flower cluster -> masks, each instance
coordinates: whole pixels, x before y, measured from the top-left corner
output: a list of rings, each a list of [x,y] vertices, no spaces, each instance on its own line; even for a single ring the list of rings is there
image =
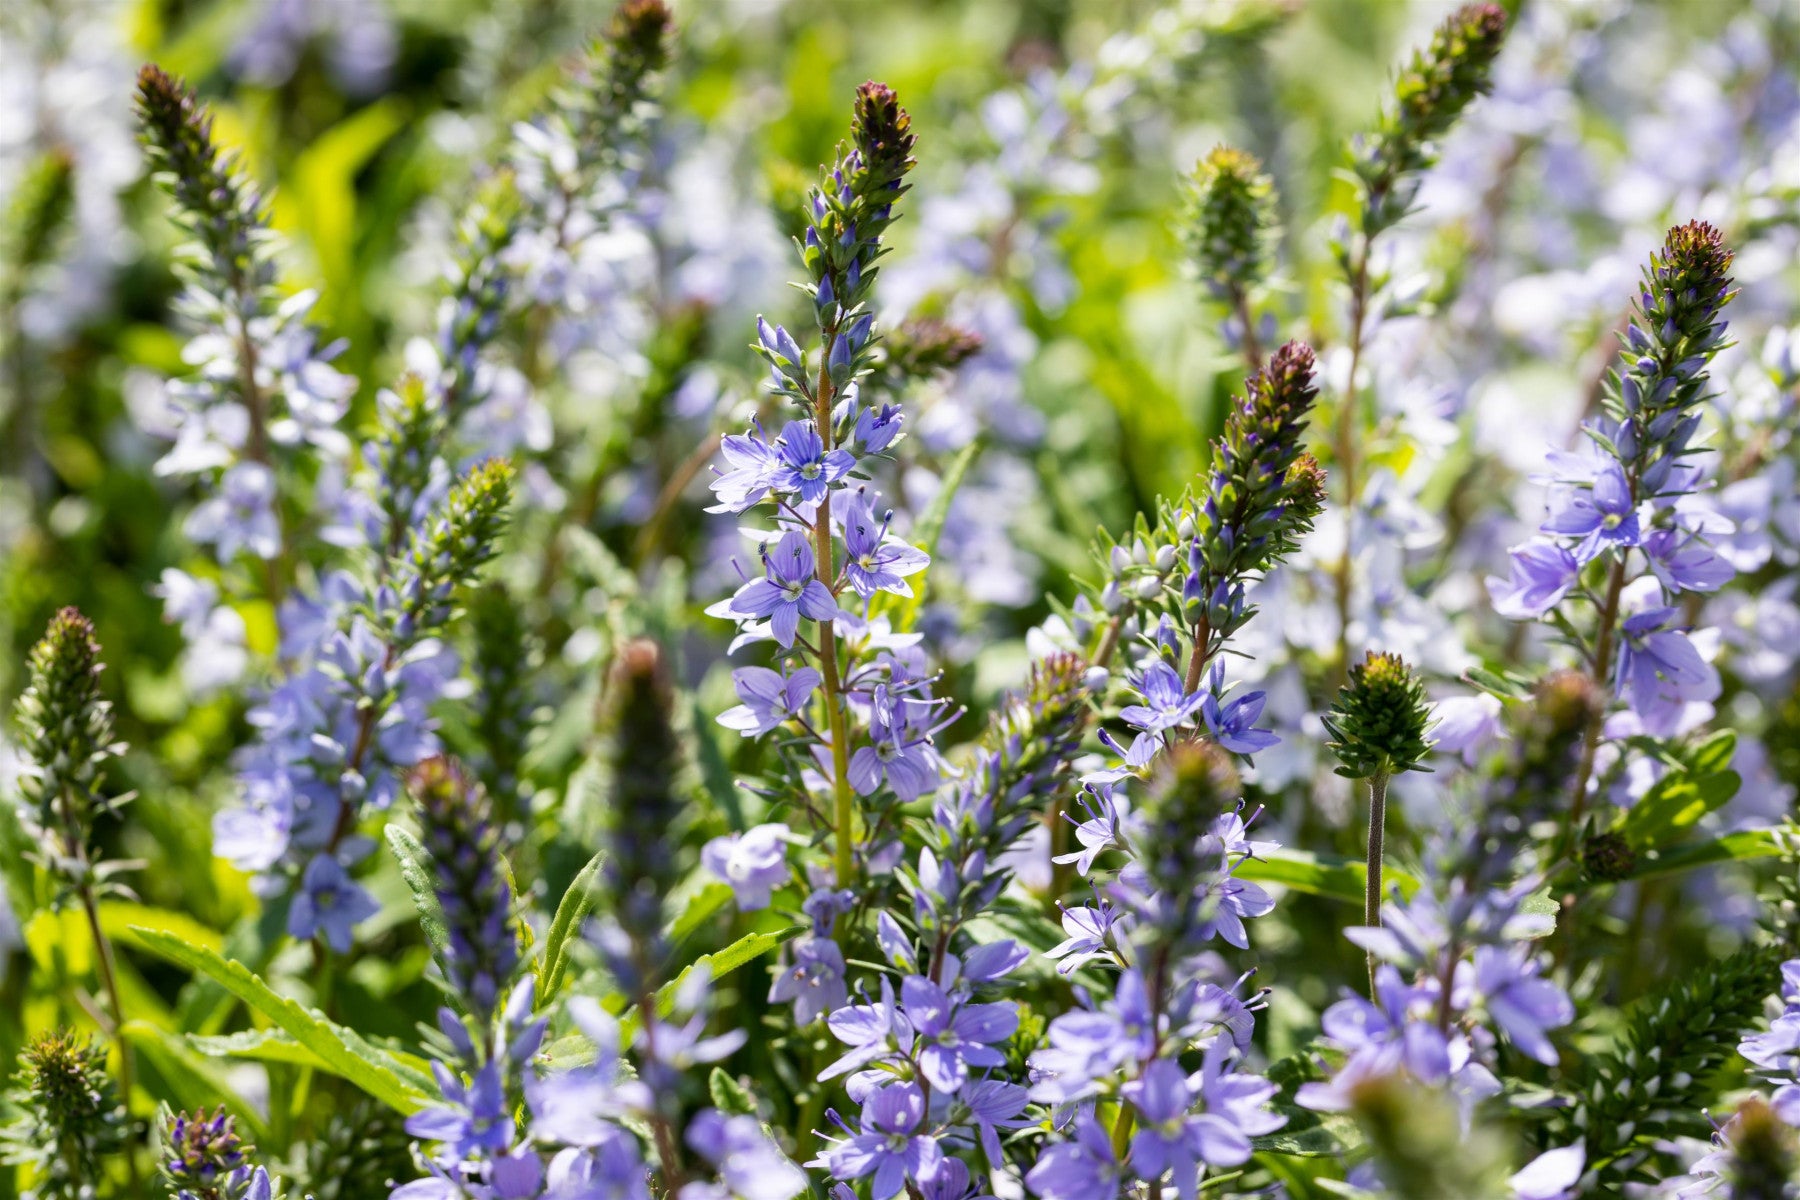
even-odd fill
[[[190,1114],[170,1114],[165,1121],[162,1172],[175,1190],[176,1200],[281,1200],[268,1171],[251,1160],[255,1147],[244,1144],[236,1129],[235,1119],[222,1107],[209,1117],[203,1109]]]

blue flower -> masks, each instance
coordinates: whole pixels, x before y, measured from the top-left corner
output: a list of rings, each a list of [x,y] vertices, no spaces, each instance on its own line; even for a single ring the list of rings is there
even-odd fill
[[[780,450],[758,436],[762,430],[758,427],[745,435],[725,435],[721,441],[722,453],[733,469],[719,474],[709,485],[718,497],[718,503],[706,511],[718,513],[742,513],[769,495],[781,464]]]
[[[864,1101],[860,1132],[833,1144],[809,1165],[824,1167],[837,1179],[850,1180],[873,1174],[870,1189],[871,1200],[886,1200],[900,1192],[908,1180],[924,1184],[933,1181],[945,1160],[935,1138],[915,1133],[924,1117],[924,1097],[917,1085],[909,1082],[875,1088]]]
[[[457,1162],[502,1152],[512,1145],[514,1131],[498,1061],[490,1061],[478,1070],[467,1085],[441,1063],[432,1063],[445,1103],[420,1110],[408,1118],[404,1127],[412,1137],[441,1144],[445,1158]]]
[[[858,594],[868,598],[881,590],[911,597],[914,591],[904,578],[924,570],[931,563],[928,555],[902,541],[887,536],[891,515],[878,521],[866,496],[860,490],[850,497],[842,519],[846,552],[844,567],[846,577]]]
[[[1261,691],[1250,692],[1221,705],[1224,662],[1215,662],[1211,673],[1210,690],[1205,694],[1201,710],[1203,719],[1214,740],[1225,749],[1237,754],[1250,755],[1278,744],[1281,739],[1275,733],[1254,728],[1264,709],[1267,694]]]
[[[1720,677],[1684,632],[1667,627],[1680,615],[1676,608],[1666,607],[1641,612],[1626,619],[1621,628],[1621,642],[1615,682],[1617,692],[1641,719],[1647,731],[1660,737],[1673,734],[1688,703],[1709,701],[1720,695]]]
[[[803,714],[807,701],[822,679],[819,672],[810,667],[801,667],[786,676],[763,667],[751,666],[733,670],[733,685],[742,703],[721,714],[716,720],[724,727],[737,730],[745,737],[760,736]]]
[[[914,975],[903,980],[902,997],[905,1014],[919,1040],[917,1061],[921,1075],[939,1092],[954,1093],[967,1081],[970,1067],[997,1067],[1005,1065],[1005,1057],[990,1045],[1010,1037],[1018,1025],[1018,1011],[1012,1003],[970,1003],[949,994],[926,977]]]
[[[1574,1006],[1563,990],[1550,980],[1538,978],[1536,965],[1528,954],[1493,946],[1482,946],[1476,949],[1474,964],[1474,984],[1495,1024],[1527,1055],[1546,1065],[1556,1066],[1560,1058],[1544,1031],[1569,1024],[1575,1017]]]
[[[1600,465],[1589,486],[1573,486],[1562,488],[1553,502],[1552,511],[1541,527],[1544,532],[1579,538],[1573,550],[1578,563],[1586,563],[1608,548],[1627,548],[1638,544],[1640,529],[1630,484],[1621,466],[1609,461]]]
[[[912,736],[906,722],[891,726],[876,716],[870,723],[871,745],[860,747],[854,752],[849,765],[849,781],[860,795],[871,795],[885,783],[903,800],[911,802],[935,787],[938,780],[935,758],[927,736]]]
[[[771,478],[775,490],[797,493],[804,504],[815,504],[826,496],[830,484],[845,477],[857,465],[854,455],[842,448],[827,451],[821,438],[811,421],[796,420],[789,423],[777,441],[778,457]]]
[[[1644,535],[1642,548],[1655,575],[1670,592],[1715,592],[1737,574],[1735,568],[1710,546],[1691,533],[1673,528],[1657,528]]]
[[[1554,542],[1535,540],[1511,549],[1509,563],[1509,579],[1488,576],[1486,583],[1495,611],[1501,616],[1515,620],[1536,619],[1556,606],[1575,583],[1580,565],[1568,550]]]
[[[865,408],[858,415],[852,436],[862,453],[869,455],[878,454],[885,450],[896,440],[903,422],[903,415],[897,405],[885,404],[877,408]]]
[[[737,616],[770,619],[773,636],[784,648],[793,646],[801,616],[820,622],[833,621],[840,613],[829,589],[814,576],[815,561],[812,549],[805,536],[797,530],[788,530],[772,551],[765,547],[763,554],[766,578],[747,582],[730,600],[729,611]]]
[[[840,1010],[849,995],[844,978],[846,969],[841,950],[829,936],[808,936],[791,944],[789,964],[776,975],[768,997],[771,1003],[793,1003],[795,1027],[804,1028],[820,1017]]]
[[[290,936],[303,940],[321,935],[337,953],[347,952],[353,941],[353,926],[377,914],[379,906],[363,888],[351,880],[341,864],[331,856],[320,853],[310,861],[303,875],[301,889],[293,898],[286,927]]]
[[[1113,1151],[1109,1134],[1090,1113],[1083,1113],[1076,1118],[1075,1140],[1056,1144],[1046,1149],[1026,1176],[1026,1184],[1045,1200],[1107,1200],[1120,1194],[1121,1170]]]
[[[880,983],[881,997],[879,1003],[851,1005],[832,1012],[827,1022],[832,1034],[852,1049],[821,1071],[818,1078],[825,1080],[859,1069],[885,1056],[906,1053],[913,1044],[914,1036],[910,1021],[896,1003],[890,981],[884,977]]]
[[[1205,704],[1206,694],[1198,691],[1191,693],[1185,691],[1182,679],[1171,666],[1159,660],[1143,671],[1134,685],[1146,704],[1127,706],[1121,710],[1119,717],[1136,728],[1151,732],[1160,732],[1185,724]]]
[[[760,824],[742,833],[727,834],[710,840],[702,849],[702,864],[712,873],[731,887],[739,910],[749,911],[768,908],[772,891],[787,881],[789,874],[786,858],[787,825],[779,823]]]

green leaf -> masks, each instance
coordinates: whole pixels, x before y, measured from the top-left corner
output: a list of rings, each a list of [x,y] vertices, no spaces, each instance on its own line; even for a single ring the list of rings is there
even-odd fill
[[[927,554],[934,554],[953,500],[984,443],[978,438],[963,448],[945,469],[939,489],[910,531],[909,542]],[[912,578],[913,596],[906,597],[884,592],[878,596],[871,609],[872,615],[889,615],[895,631],[910,631],[922,606],[926,590],[925,575]]]
[[[720,1067],[715,1066],[709,1078],[709,1092],[715,1107],[729,1115],[753,1115],[757,1112],[754,1100],[749,1091]]]
[[[1723,862],[1752,860],[1780,856],[1786,849],[1779,829],[1739,831],[1706,841],[1685,844],[1640,856],[1637,867],[1628,878],[1639,879],[1681,872]]]
[[[581,922],[593,908],[597,898],[596,887],[604,856],[604,851],[595,854],[572,881],[560,902],[546,936],[543,953],[539,964],[536,1008],[543,1011],[560,991],[566,979],[571,942],[579,932]]]
[[[134,931],[144,949],[209,977],[311,1051],[331,1071],[402,1114],[411,1115],[431,1101],[431,1094],[410,1083],[391,1056],[367,1043],[358,1033],[330,1022],[325,1016],[275,992],[269,985],[238,962],[227,962],[212,951],[191,945],[169,933],[140,927]]]
[[[714,882],[707,885],[691,898],[670,926],[669,939],[678,946],[690,936],[707,920],[726,906],[732,899],[732,890],[727,884]]]
[[[1238,877],[1263,883],[1275,883],[1304,893],[1333,898],[1360,905],[1364,900],[1367,880],[1365,864],[1360,861],[1329,855],[1286,849],[1276,849],[1264,855],[1244,861],[1235,873]],[[1383,866],[1383,888],[1398,888],[1403,896],[1410,896],[1418,887],[1417,879],[1391,866]]]
[[[737,782],[731,771],[725,754],[719,744],[717,723],[702,710],[697,697],[689,696],[692,735],[696,750],[695,757],[704,789],[718,806],[734,832],[742,832],[747,826]]]
[[[390,823],[385,830],[387,841],[399,864],[401,876],[412,896],[425,935],[440,971],[448,978],[450,974],[447,960],[450,942],[447,919],[436,891],[437,867],[428,850],[408,831]]]
[[[1512,673],[1495,671],[1478,667],[1466,671],[1463,676],[1464,681],[1479,689],[1504,700],[1520,701],[1529,699],[1533,693],[1533,684],[1529,679]]]
[[[267,1126],[258,1114],[230,1085],[222,1068],[191,1046],[185,1038],[140,1020],[130,1020],[122,1028],[123,1036],[132,1046],[143,1066],[157,1075],[170,1094],[168,1098],[182,1111],[195,1111],[222,1103],[226,1104],[253,1138],[261,1140],[268,1136]]]
[[[148,929],[170,934],[189,944],[217,952],[224,949],[224,938],[216,931],[185,914],[121,900],[107,900],[98,905],[102,931],[115,943],[134,946],[140,945],[137,935],[138,929]]]
[[[1735,795],[1742,783],[1738,774],[1719,765],[1718,742],[1726,742],[1723,762],[1728,763],[1735,740],[1728,734],[1722,739],[1712,739],[1700,748],[1710,769],[1691,767],[1669,769],[1626,813],[1619,829],[1634,850],[1641,852],[1658,848],[1723,805]]]
[[[196,1051],[209,1056],[302,1066],[336,1074],[331,1065],[282,1030],[270,1028],[245,1030],[225,1035],[186,1035],[184,1041]],[[436,1088],[428,1061],[416,1055],[389,1046],[377,1048],[391,1059],[397,1073],[427,1095]]]
[[[659,1016],[667,1017],[673,1014],[675,1001],[683,984],[693,972],[705,968],[710,971],[710,978],[716,982],[758,958],[771,952],[787,941],[803,932],[806,926],[794,925],[776,932],[750,933],[714,954],[703,955],[681,971],[678,976],[658,989],[655,995],[656,1009]],[[621,1017],[621,1038],[627,1041],[637,1028],[637,1014],[634,1008]]]

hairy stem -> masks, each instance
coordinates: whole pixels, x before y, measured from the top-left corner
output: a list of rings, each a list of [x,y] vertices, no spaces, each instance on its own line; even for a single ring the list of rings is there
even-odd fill
[[[1358,429],[1357,380],[1364,344],[1368,290],[1369,236],[1361,236],[1351,273],[1351,320],[1349,334],[1350,363],[1345,389],[1336,415],[1333,450],[1343,488],[1343,545],[1341,557],[1333,572],[1335,606],[1338,619],[1338,650],[1333,683],[1334,689],[1346,677],[1350,661],[1349,626],[1353,596],[1352,539],[1355,508],[1358,492]]]
[[[1370,797],[1369,822],[1368,827],[1364,925],[1378,928],[1381,923],[1382,880],[1385,814],[1388,777],[1384,772],[1369,777]],[[1375,994],[1376,955],[1371,950],[1367,956],[1371,999]]]

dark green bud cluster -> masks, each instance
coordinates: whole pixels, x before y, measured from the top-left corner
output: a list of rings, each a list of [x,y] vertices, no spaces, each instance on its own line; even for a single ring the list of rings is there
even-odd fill
[[[5,244],[0,245],[0,270],[4,270],[4,279],[0,286],[0,304],[14,305],[25,289],[32,272],[52,258],[60,232],[66,227],[74,207],[73,157],[65,148],[55,148],[39,156],[15,184],[16,189],[0,232]]]
[[[870,81],[856,89],[850,141],[808,196],[805,233],[800,247],[812,294],[814,315],[823,336],[824,371],[831,392],[837,393],[872,365],[878,340],[871,313],[865,310],[879,271],[883,235],[896,218],[895,204],[908,188],[903,179],[915,164],[910,117],[888,85]],[[761,352],[776,369],[776,391],[812,412],[818,402],[800,364],[765,347]]]
[[[244,1143],[236,1130],[234,1118],[222,1106],[211,1117],[202,1109],[191,1115],[165,1113],[161,1170],[175,1189],[178,1200],[247,1200],[256,1172],[249,1158],[255,1148]]]
[[[990,864],[1047,811],[1067,786],[1071,762],[1078,753],[1091,716],[1085,662],[1073,654],[1054,654],[1033,664],[1024,691],[1006,696],[993,714],[976,762],[955,788],[939,801],[928,829],[939,835],[937,847],[941,861],[959,865],[981,854]],[[1007,871],[970,872],[949,916],[967,920],[990,906],[1011,876]]]
[[[1425,737],[1430,720],[1429,707],[1422,683],[1407,663],[1397,655],[1371,651],[1362,663],[1353,665],[1324,723],[1333,737],[1328,746],[1342,762],[1336,773],[1354,779],[1385,778],[1419,768],[1431,746]]]
[[[19,1115],[4,1131],[4,1161],[36,1168],[36,1193],[40,1200],[86,1200],[104,1177],[104,1160],[121,1148],[125,1139],[126,1116],[105,1069],[106,1050],[90,1039],[65,1030],[39,1036],[26,1044],[21,1054],[21,1070],[8,1098]]]
[[[374,468],[382,484],[377,490],[385,518],[384,550],[389,557],[400,554],[415,523],[422,518],[421,501],[432,486],[434,469],[448,425],[443,408],[420,377],[408,373],[378,395],[379,429],[374,440]]]
[[[1794,1132],[1761,1096],[1753,1096],[1743,1103],[1721,1134],[1731,1153],[1727,1173],[1730,1200],[1787,1200],[1795,1195],[1795,1184],[1800,1182],[1800,1158]]]
[[[495,337],[505,313],[512,273],[502,259],[520,226],[521,202],[513,175],[503,170],[485,180],[458,226],[444,317],[440,322],[438,353],[442,370],[436,385],[446,412],[454,419],[475,401],[476,371],[482,351]]]
[[[1512,815],[1515,835],[1531,822],[1549,816],[1552,808],[1564,802],[1585,734],[1605,700],[1589,675],[1582,671],[1562,668],[1541,679],[1529,704],[1525,705],[1515,722],[1515,753],[1494,795],[1494,804]]]
[[[1444,1097],[1397,1072],[1360,1078],[1350,1089],[1351,1113],[1362,1132],[1387,1195],[1397,1200],[1503,1200],[1512,1195],[1503,1148],[1484,1129],[1462,1130],[1455,1104],[1446,1103]]]
[[[1630,878],[1637,866],[1636,854],[1625,837],[1618,832],[1605,832],[1589,836],[1584,840],[1581,850],[1582,873],[1589,880],[1606,883],[1618,882]]]
[[[1233,756],[1213,743],[1180,741],[1170,745],[1161,757],[1146,789],[1140,809],[1141,831],[1133,834],[1133,850],[1155,888],[1175,906],[1171,915],[1187,925],[1190,916],[1179,903],[1180,898],[1193,896],[1200,885],[1219,874],[1224,866],[1223,846],[1214,832],[1218,819],[1238,805],[1242,787]]]
[[[395,1181],[407,1179],[416,1172],[411,1140],[404,1127],[404,1118],[382,1104],[361,1096],[346,1104],[336,1106],[320,1135],[309,1140],[298,1178],[291,1180],[292,1194],[314,1200],[367,1200],[389,1194]]]
[[[1707,396],[1707,367],[1715,355],[1728,345],[1722,311],[1735,296],[1729,271],[1734,256],[1715,227],[1698,221],[1671,228],[1644,270],[1635,318],[1625,331],[1623,353],[1609,388],[1608,407],[1616,423],[1613,451],[1641,482],[1640,497],[1658,496],[1670,484],[1674,466],[1687,453],[1702,418],[1697,410]]]
[[[655,968],[663,920],[663,902],[677,880],[677,828],[682,808],[676,789],[683,756],[674,724],[673,692],[660,646],[647,639],[636,639],[620,647],[607,689],[606,733],[608,737],[611,793],[607,802],[609,855],[602,875],[609,902],[608,911],[633,946],[640,972]]]
[[[452,488],[439,513],[415,537],[394,578],[400,604],[396,633],[403,642],[416,639],[441,626],[451,615],[451,601],[456,589],[471,582],[477,570],[495,555],[512,493],[514,473],[509,461],[493,458],[473,468]]]
[[[487,1029],[519,961],[519,943],[511,921],[513,894],[502,859],[501,832],[493,820],[489,800],[480,786],[455,761],[440,757],[423,761],[409,776],[409,789],[416,802],[422,842],[439,870],[435,891],[444,915],[448,945],[443,958],[447,985],[482,1029]]]
[[[201,249],[201,271],[219,283],[218,289],[247,299],[273,280],[273,267],[260,247],[267,238],[267,210],[261,193],[238,167],[235,153],[218,149],[212,138],[212,117],[185,82],[148,63],[138,72],[137,107],[152,163],[164,187],[175,200],[182,220],[194,235]]]
[[[94,819],[117,806],[99,795],[106,766],[122,749],[113,742],[112,707],[101,695],[99,680],[103,667],[92,623],[75,608],[64,608],[52,618],[43,637],[34,645],[27,660],[28,682],[14,709],[27,762],[17,784],[26,805],[23,815],[42,846],[47,865],[59,877],[78,886],[87,884]]]
[[[594,59],[603,64],[593,81],[594,115],[590,133],[616,145],[626,124],[636,117],[639,106],[645,102],[670,57],[673,20],[665,0],[626,0],[618,6],[599,44],[594,49]]]
[[[1246,393],[1228,416],[1223,434],[1215,445],[1204,497],[1191,513],[1188,536],[1188,576],[1183,587],[1184,614],[1190,626],[1205,620],[1214,638],[1226,638],[1254,614],[1244,603],[1244,585],[1291,553],[1322,509],[1325,495],[1323,470],[1300,446],[1309,414],[1317,398],[1313,350],[1300,342],[1290,342],[1274,352],[1265,368],[1247,379]]]
[[[503,584],[493,581],[472,592],[468,607],[474,646],[471,668],[479,691],[476,734],[482,752],[476,768],[494,805],[496,821],[505,828],[521,815],[522,807],[520,768],[531,723],[534,690],[533,673],[539,656],[522,607]]]
[[[1184,232],[1189,254],[1201,281],[1218,297],[1240,297],[1262,282],[1267,275],[1270,244],[1276,224],[1274,184],[1253,154],[1221,144],[1198,163],[1191,179]]]
[[[1457,10],[1436,28],[1428,49],[1415,53],[1396,79],[1393,105],[1384,112],[1379,127],[1353,149],[1353,168],[1365,192],[1361,232],[1370,237],[1400,220],[1408,211],[1417,186],[1417,176],[1436,162],[1438,142],[1447,134],[1471,102],[1490,88],[1490,70],[1503,42],[1508,24],[1504,11],[1494,4],[1469,4]]]
[[[979,334],[936,317],[916,317],[908,319],[886,336],[887,370],[903,379],[925,379],[939,372],[953,370],[982,350],[984,341]]]

